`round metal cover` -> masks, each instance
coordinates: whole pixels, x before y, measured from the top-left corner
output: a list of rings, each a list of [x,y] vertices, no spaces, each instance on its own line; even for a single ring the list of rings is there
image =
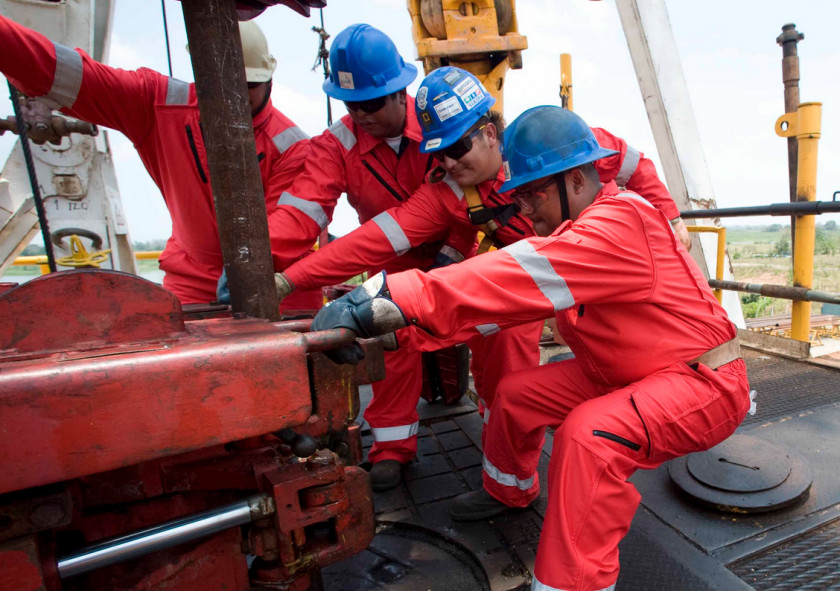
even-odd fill
[[[489,581],[477,558],[461,546],[430,530],[401,523],[383,523],[379,522],[374,540],[366,550],[352,557],[322,569],[324,588],[333,591],[369,591],[385,589],[392,591],[412,591],[432,589],[436,591],[490,590]]]
[[[813,477],[812,470],[802,456],[761,439],[747,435],[736,434],[708,451],[688,455],[671,461],[668,466],[670,476],[679,489],[695,501],[722,511],[741,513],[765,512],[780,509],[807,499]]]

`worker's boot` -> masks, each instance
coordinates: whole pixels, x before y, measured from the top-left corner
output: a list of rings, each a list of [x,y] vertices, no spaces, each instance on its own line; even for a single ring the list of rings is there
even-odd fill
[[[402,464],[396,460],[385,460],[374,463],[369,473],[372,487],[376,491],[382,491],[389,490],[395,487],[400,483],[402,472]]]
[[[454,521],[475,521],[487,519],[498,515],[510,510],[515,510],[520,508],[509,506],[494,498],[483,487],[479,490],[462,494],[455,498],[449,510],[450,515]]]

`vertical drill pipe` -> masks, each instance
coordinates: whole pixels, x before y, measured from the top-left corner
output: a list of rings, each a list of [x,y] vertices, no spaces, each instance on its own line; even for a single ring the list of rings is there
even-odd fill
[[[797,48],[798,42],[804,39],[804,35],[796,31],[795,24],[790,23],[783,26],[782,31],[776,40],[783,50],[782,70],[784,87],[785,113],[796,112],[800,101],[799,84],[800,75]],[[787,137],[788,155],[790,201],[794,203],[797,199],[796,184],[798,163],[797,154],[797,137]],[[795,243],[795,230],[796,218],[791,216],[792,242]]]
[[[43,239],[48,265],[49,272],[56,272],[56,265],[48,222],[32,157],[30,144],[28,139],[26,123],[20,108],[20,96],[16,88],[9,81],[8,86],[17,124],[17,132],[19,136],[24,159],[26,165]]]
[[[573,99],[572,72],[571,55],[567,53],[560,54],[561,74],[561,85],[560,90],[561,102],[561,106],[569,111],[573,111]]]
[[[801,103],[796,113],[788,113],[779,118],[776,123],[776,133],[784,138],[794,135],[798,138],[798,156],[796,201],[815,201],[816,191],[818,143],[821,131],[821,102]],[[813,215],[796,216],[794,240],[793,265],[794,286],[808,289],[812,287],[815,238],[815,219]],[[809,341],[810,316],[811,302],[796,301],[792,304],[791,329],[791,337],[796,340]]]
[[[269,241],[264,194],[259,170],[234,0],[184,0],[182,4],[207,152],[208,164],[225,269],[229,281],[233,311],[276,321],[279,316]]]

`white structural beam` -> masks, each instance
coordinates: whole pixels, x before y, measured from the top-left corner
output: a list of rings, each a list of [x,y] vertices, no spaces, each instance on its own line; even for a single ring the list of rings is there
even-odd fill
[[[716,207],[713,188],[703,152],[676,44],[664,0],[615,0],[650,122],[668,188],[680,210],[701,209]],[[693,234],[692,239],[692,253],[706,276],[716,267],[716,236],[712,234]],[[724,291],[723,304],[733,322],[743,329],[744,321],[738,292]],[[733,277],[727,254],[724,279]],[[713,225],[712,219],[699,219],[698,224]]]

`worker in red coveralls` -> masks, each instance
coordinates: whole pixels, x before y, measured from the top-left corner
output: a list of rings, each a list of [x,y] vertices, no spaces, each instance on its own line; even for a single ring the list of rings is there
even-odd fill
[[[433,158],[420,152],[421,132],[415,116],[414,99],[405,89],[416,78],[417,68],[403,60],[390,38],[379,30],[366,24],[355,24],[338,33],[330,48],[330,78],[324,82],[323,89],[330,97],[343,101],[349,113],[311,141],[311,149],[303,172],[291,188],[280,196],[277,210],[268,219],[274,254],[296,243],[298,248],[312,242],[326,226],[342,193],[356,210],[362,223],[388,223],[383,212],[405,201],[422,183],[433,162]],[[374,490],[386,490],[400,484],[402,466],[416,456],[418,422],[416,414],[403,412],[402,400],[410,400],[415,407],[422,390],[422,361],[420,351],[403,350],[385,353],[386,378],[372,385],[374,396],[365,413],[374,441],[368,456],[372,463],[371,478]],[[310,289],[340,282],[366,270],[373,274],[385,269],[394,272],[412,268],[429,269],[437,259],[447,261],[473,246],[473,239],[468,237],[464,246],[448,246],[446,232],[430,240],[401,249],[386,259],[358,267],[352,272],[340,273],[333,282],[312,282]],[[281,283],[280,296],[287,297],[290,291]]]
[[[146,168],[162,194],[172,219],[172,234],[160,258],[160,267],[165,273],[163,284],[185,304],[212,302],[216,297],[217,280],[222,272],[223,262],[208,174],[207,160],[194,85],[143,68],[135,71],[116,69],[97,62],[80,50],[71,49],[0,16],[0,70],[18,88],[29,97],[39,97],[51,107],[77,118],[118,130],[132,141]],[[271,105],[270,97],[272,76],[277,61],[271,56],[263,33],[253,21],[239,23],[260,170],[268,212],[278,207],[277,200],[299,173],[308,150],[308,138],[292,121]],[[299,295],[283,304],[291,308],[318,308],[322,302],[319,290]],[[279,271],[311,249],[311,242],[296,249],[287,248],[274,254]]]
[[[599,145],[581,117],[557,107],[543,106],[526,111],[505,131],[503,151],[509,178],[501,190],[509,190],[541,238],[528,238],[492,253],[427,273],[409,271],[394,275],[378,275],[317,314],[312,329],[347,328],[366,338],[413,325],[443,340],[459,339],[479,325],[493,322],[503,327],[555,316],[559,330],[576,357],[510,375],[502,381],[490,419],[485,449],[483,489],[460,496],[456,502],[473,505],[472,519],[482,519],[511,507],[524,507],[535,500],[540,489],[536,468],[546,426],[555,428],[548,478],[548,504],[537,555],[532,591],[601,591],[614,589],[619,570],[618,543],[627,532],[641,496],[628,480],[637,468],[650,469],[669,459],[712,447],[731,435],[751,406],[747,378],[733,324],[715,298],[694,261],[678,241],[665,215],[634,192],[620,190],[614,182],[602,183],[594,163],[616,153]]]
[[[462,252],[453,254],[456,248],[449,248],[451,258],[459,260],[474,253],[473,246],[478,228],[488,231],[493,242],[500,247],[534,235],[531,222],[517,211],[509,196],[499,190],[504,179],[499,144],[502,118],[490,110],[495,101],[473,75],[457,68],[447,67],[433,71],[421,84],[416,101],[417,117],[424,125],[422,150],[435,156],[439,166],[431,173],[430,181],[421,187],[406,201],[380,214],[349,235],[337,240],[313,255],[288,268],[278,279],[281,296],[295,288],[309,289],[338,282],[369,269],[381,269],[401,259],[400,254],[420,245],[448,238],[450,245],[466,245]],[[496,385],[506,374],[539,364],[538,343],[543,323],[537,321],[525,326],[517,326],[501,332],[493,322],[478,326],[467,339],[473,354],[473,375],[485,421],[489,420]],[[684,227],[672,199],[656,174],[653,164],[625,142],[597,128],[595,133],[605,144],[616,149],[616,154],[598,162],[598,171],[605,182],[615,179],[639,192]],[[396,425],[417,425],[418,417],[416,409],[419,392],[383,390],[388,396],[389,419]],[[403,339],[401,349],[440,347],[434,343],[411,343]],[[369,409],[365,415],[377,436],[378,417]],[[401,462],[414,456],[414,446],[402,445]],[[470,207],[468,191],[477,191],[481,208]],[[493,220],[497,227],[494,232],[487,228],[487,219]],[[378,441],[371,455],[375,462],[379,457]],[[381,393],[376,404],[386,404]]]

